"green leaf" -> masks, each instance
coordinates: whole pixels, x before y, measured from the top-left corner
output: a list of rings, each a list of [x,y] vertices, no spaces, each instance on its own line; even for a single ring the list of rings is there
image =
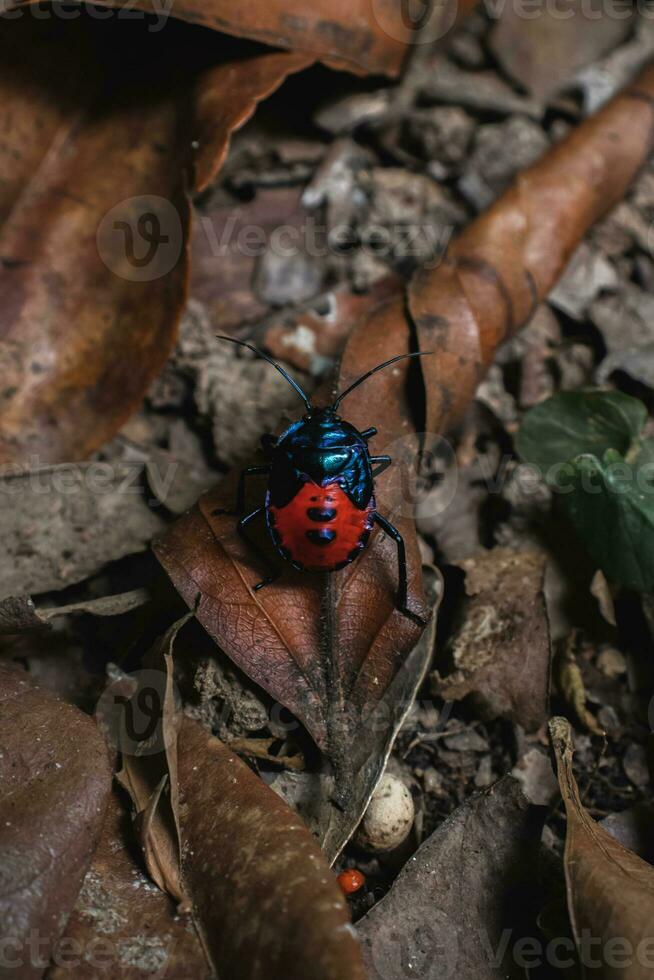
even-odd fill
[[[539,467],[543,475],[549,483],[557,483],[556,470],[564,463],[582,454],[593,454],[599,458],[610,448],[626,456],[640,435],[647,419],[647,410],[639,400],[616,391],[588,391],[584,392],[561,392],[528,411],[516,439],[516,450],[524,460]]]
[[[565,509],[591,556],[608,578],[641,592],[654,591],[654,486],[652,466],[630,465],[616,450],[608,450],[601,461],[594,455],[581,455],[565,466],[565,478],[559,479],[559,488]]]

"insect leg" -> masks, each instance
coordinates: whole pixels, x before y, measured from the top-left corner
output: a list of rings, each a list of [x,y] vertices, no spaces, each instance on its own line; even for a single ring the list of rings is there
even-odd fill
[[[378,431],[376,427],[370,427],[361,432],[361,437],[367,441],[376,435]]]
[[[372,464],[381,464],[379,468],[372,474],[375,478],[382,474],[392,463],[391,457],[387,455],[381,455],[377,456],[369,456],[369,462]]]
[[[270,470],[270,465],[259,465],[245,468],[240,473],[234,510],[230,511],[225,509],[217,509],[212,512],[212,516],[232,513],[238,515],[243,513],[245,501],[245,482],[248,476],[269,474]]]
[[[258,544],[246,533],[246,529],[256,518],[265,513],[265,507],[261,506],[253,511],[249,514],[241,518],[238,524],[238,532],[264,566],[268,572],[267,577],[253,587],[253,591],[257,591],[263,587],[273,582],[279,575],[279,571],[270,561],[268,557]]]
[[[408,590],[407,579],[406,550],[402,535],[389,521],[379,514],[375,513],[374,520],[384,532],[396,542],[398,558],[398,590],[396,602],[397,608],[406,616],[422,626],[426,625],[425,620],[410,610],[407,605],[407,594]]]

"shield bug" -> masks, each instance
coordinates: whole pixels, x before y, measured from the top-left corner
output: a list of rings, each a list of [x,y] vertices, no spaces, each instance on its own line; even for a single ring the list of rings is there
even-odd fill
[[[240,472],[234,513],[239,516],[238,531],[268,571],[266,577],[254,587],[256,591],[273,582],[280,573],[249,533],[252,523],[264,518],[277,553],[299,570],[315,572],[334,572],[353,562],[365,548],[373,528],[376,524],[396,543],[398,563],[397,608],[408,617],[424,625],[423,620],[407,607],[407,571],[405,545],[401,533],[376,508],[372,465],[389,466],[392,461],[388,455],[371,455],[367,444],[378,432],[373,426],[360,431],[337,414],[339,405],[348,394],[377,372],[401,360],[423,356],[427,351],[400,355],[379,364],[362,375],[326,407],[314,407],[301,387],[276,361],[254,346],[230,337],[218,336],[223,340],[245,347],[273,366],[295,390],[306,406],[306,414],[286,428],[279,437],[267,434],[261,439],[266,464],[247,467]],[[245,487],[248,476],[268,475],[268,486],[264,503],[249,512],[245,513]]]

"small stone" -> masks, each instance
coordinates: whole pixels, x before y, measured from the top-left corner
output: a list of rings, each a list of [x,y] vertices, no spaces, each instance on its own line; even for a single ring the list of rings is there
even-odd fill
[[[649,785],[650,779],[649,770],[646,751],[642,746],[631,743],[627,749],[623,761],[623,767],[626,774],[630,781],[639,788],[643,788]]]
[[[429,71],[422,88],[421,94],[424,99],[431,99],[440,103],[450,103],[475,109],[484,109],[496,112],[521,113],[537,118],[542,116],[542,107],[537,101],[518,95],[512,87],[501,79],[495,71],[467,71],[460,68],[446,57],[438,54],[429,64]]]
[[[415,813],[412,795],[401,780],[387,772],[382,778],[373,795],[356,834],[356,843],[366,849],[374,851],[389,851],[395,849],[407,838],[413,824]]]
[[[444,738],[444,742],[449,750],[456,751],[489,752],[489,746],[488,741],[471,728],[465,730]]]
[[[618,650],[612,647],[607,647],[600,652],[597,659],[597,666],[606,676],[613,679],[626,673],[627,669],[626,661],[623,654]]]
[[[478,210],[487,207],[508,185],[515,174],[533,163],[542,156],[549,146],[549,140],[540,126],[524,116],[515,115],[505,122],[480,126],[476,134],[473,152],[470,156],[464,173],[459,183],[459,189]]]
[[[597,11],[598,17],[590,14],[585,3],[580,0],[574,0],[566,6],[565,16],[561,16],[561,11],[548,6],[537,9],[535,18],[531,7],[528,15],[526,7],[516,4],[507,7],[492,29],[489,38],[489,45],[505,72],[538,100],[546,101],[571,84],[576,73],[619,45],[630,31],[630,21],[624,17],[624,9],[614,13],[610,0]]]
[[[590,319],[600,331],[609,353],[624,351],[627,348],[648,346],[652,341],[652,332],[651,325],[654,320],[654,297],[642,290],[632,283],[624,283],[617,293],[598,296],[591,306],[589,311]]]
[[[654,25],[649,17],[638,16],[634,40],[612,50],[608,57],[592,63],[585,69],[577,74],[574,84],[582,91],[584,115],[589,115],[595,112],[623,87],[651,57],[654,40]]]
[[[445,175],[460,164],[465,156],[474,127],[474,122],[464,110],[457,107],[440,106],[416,111],[407,124],[407,136],[419,149],[422,154],[430,160],[430,166],[438,161],[442,168],[441,174]]]
[[[370,124],[384,118],[389,110],[393,94],[390,89],[385,88],[374,92],[358,93],[334,100],[326,104],[319,109],[314,118],[317,125],[332,134],[339,134],[353,131],[363,124]]]
[[[449,48],[449,54],[464,68],[477,69],[483,66],[485,62],[485,56],[483,48],[479,40],[470,33],[461,31],[455,34],[452,38]]]
[[[479,788],[484,788],[489,786],[493,783],[495,779],[492,768],[492,761],[489,754],[481,759],[474,779],[475,785]]]
[[[590,384],[592,378],[594,365],[594,354],[592,349],[584,344],[577,344],[573,343],[561,349],[556,356],[556,361],[560,374],[560,389],[565,390],[575,390]]]
[[[610,735],[618,735],[621,730],[621,724],[615,709],[609,705],[604,705],[597,711],[597,720],[601,729]]]
[[[600,821],[600,825],[606,829],[622,846],[633,852],[650,864],[654,863],[654,843],[652,839],[651,829],[654,812],[651,804],[642,802],[628,810],[612,814]]]
[[[475,394],[475,399],[486,405],[503,424],[507,426],[517,421],[518,416],[515,398],[505,389],[503,371],[499,365],[493,364],[489,369],[484,379],[479,385]]]
[[[299,247],[291,247],[286,254],[269,247],[259,261],[255,275],[253,286],[254,292],[262,302],[275,306],[283,306],[287,304],[298,304],[308,301],[319,293],[323,286],[324,269],[316,259],[308,255]]]
[[[443,789],[443,779],[439,772],[434,767],[430,767],[423,773],[423,784],[425,793],[438,796],[442,795]]]
[[[441,713],[435,705],[431,703],[420,705],[417,715],[417,719],[422,726],[427,731],[435,731],[439,726],[441,718]]]
[[[554,306],[574,319],[581,319],[594,299],[603,291],[613,289],[617,284],[617,277],[615,269],[599,250],[594,249],[583,242],[575,251],[563,275],[549,296],[549,302]]]
[[[519,780],[526,797],[534,804],[546,806],[551,804],[558,794],[558,784],[548,757],[537,748],[532,748],[522,757],[512,771],[512,775]]]

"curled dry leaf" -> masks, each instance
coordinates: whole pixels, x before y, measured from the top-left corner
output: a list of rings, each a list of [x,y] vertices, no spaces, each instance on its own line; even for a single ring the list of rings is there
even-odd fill
[[[516,966],[511,950],[529,924],[531,878],[537,858],[545,810],[529,804],[516,780],[507,776],[486,792],[465,802],[426,840],[398,876],[389,894],[356,926],[363,945],[369,980],[401,980],[409,974],[427,980],[453,976],[463,980],[502,980],[525,975]],[[522,908],[522,921],[516,919],[515,910]]]
[[[550,736],[556,760],[559,783],[567,815],[565,858],[568,906],[582,968],[603,980],[644,980],[651,977],[654,964],[654,868],[618,842],[610,833],[591,818],[582,803],[572,767],[573,749],[570,725],[564,718],[556,717],[550,723]]]
[[[185,718],[179,737],[178,754],[183,850],[183,878],[210,956],[220,976],[247,980],[365,980],[360,950],[350,925],[348,907],[316,841],[297,815],[219,741],[204,731],[196,724]]]
[[[6,974],[24,979],[41,976],[72,908],[99,836],[112,781],[106,747],[90,717],[35,686],[23,669],[0,662],[0,917],[2,937],[13,963]]]
[[[359,0],[317,0],[309,7],[294,0],[263,0],[241,7],[225,0],[181,0],[169,9],[151,0],[100,0],[99,5],[152,12],[167,19],[170,12],[177,18],[235,36],[259,41],[273,46],[297,50],[365,72],[396,74],[402,65],[412,33],[405,23],[401,9],[394,3]],[[456,3],[448,13],[451,24],[456,14]],[[20,5],[21,0],[9,4],[9,9]]]
[[[550,675],[550,640],[544,595],[545,555],[537,552],[520,552],[496,548],[456,564],[465,572],[465,592],[447,648],[436,672],[432,676],[432,690],[447,700],[459,700],[469,695],[481,716],[487,718],[506,717],[520,724],[528,731],[536,731],[547,717]],[[450,670],[445,670],[449,660]]]
[[[186,909],[188,904],[180,878],[181,846],[179,819],[179,798],[177,756],[177,740],[181,719],[180,708],[175,699],[173,675],[173,649],[178,633],[194,614],[190,612],[175,622],[153,647],[144,660],[145,673],[141,675],[142,683],[132,696],[137,704],[142,703],[144,697],[160,695],[161,721],[149,738],[127,746],[121,745],[123,766],[116,779],[129,795],[135,808],[137,832],[148,870],[155,883],[179,902],[181,908]],[[150,686],[150,671],[160,671],[163,681],[161,692]]]
[[[106,596],[55,607],[37,607],[30,596],[9,597],[0,601],[0,634],[13,634],[51,629],[53,620],[63,616],[85,614],[106,617],[122,615],[146,604],[151,599],[146,589],[136,589],[118,595]]]
[[[186,290],[189,213],[188,191],[195,163],[197,187],[206,184],[225,157],[230,133],[250,116],[257,102],[313,59],[305,54],[229,49],[211,34],[174,21],[162,32],[151,32],[143,21],[96,20],[81,12],[77,20],[37,19],[25,14],[0,25],[0,89],[7,133],[1,160],[0,224],[2,237],[0,343],[3,390],[0,396],[0,462],[49,462],[83,458],[114,434],[136,406],[171,351]],[[24,125],[9,125],[18,116]]]
[[[412,471],[420,445],[420,369],[425,383],[427,432],[440,433],[459,420],[498,344],[524,323],[564,268],[571,253],[588,226],[622,195],[649,151],[654,91],[654,71],[651,67],[631,87],[518,178],[514,186],[453,244],[447,257],[438,268],[422,270],[411,283],[407,308],[400,298],[382,304],[352,332],[342,358],[337,387],[341,389],[374,364],[409,351],[417,340],[421,350],[436,352],[418,365],[402,363],[351,393],[344,415],[361,429],[373,424],[380,430],[372,445],[376,452],[390,452],[396,464],[377,479],[377,509],[397,525],[406,540],[409,575],[409,604],[416,614],[426,615],[410,491]],[[259,564],[237,534],[235,519],[215,513],[234,504],[235,476],[208,495],[159,542],[155,551],[183,598],[192,606],[200,593],[197,617],[216,642],[249,676],[296,714],[328,755],[337,778],[339,805],[345,805],[353,776],[349,759],[366,705],[379,703],[421,629],[394,608],[398,561],[394,544],[377,532],[363,556],[323,587],[322,579],[286,568],[277,583],[254,594],[251,587],[262,577]],[[253,479],[248,503],[263,502],[264,485]]]

